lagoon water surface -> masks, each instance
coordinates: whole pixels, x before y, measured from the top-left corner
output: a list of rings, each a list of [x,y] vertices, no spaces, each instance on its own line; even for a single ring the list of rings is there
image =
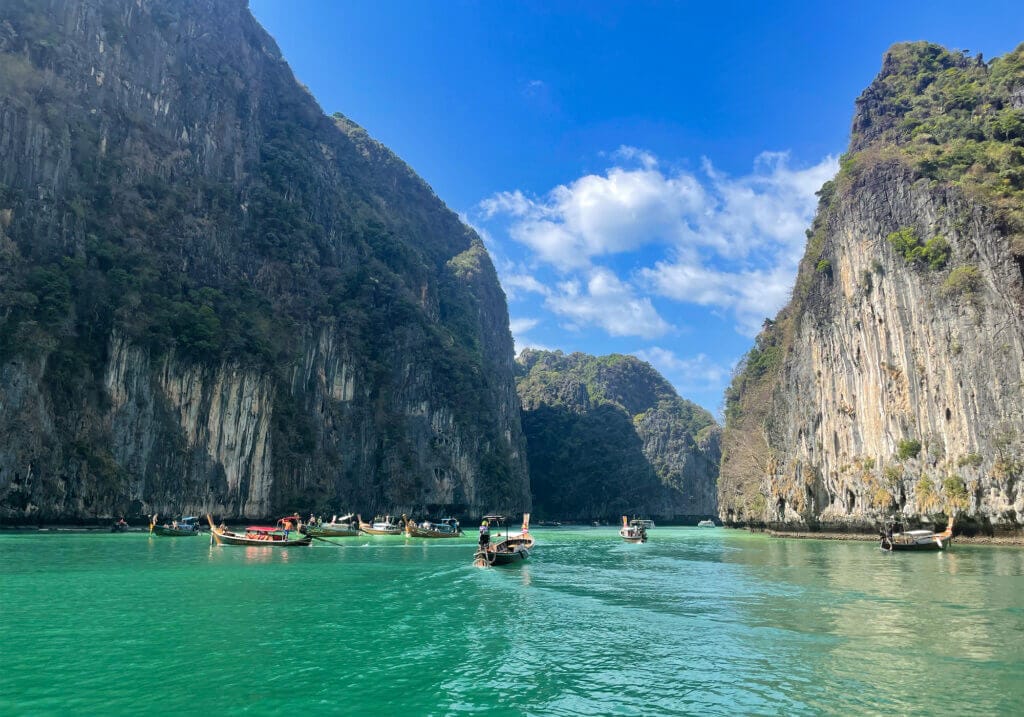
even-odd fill
[[[1024,549],[955,545],[947,553],[889,554],[868,543],[775,539],[727,529],[655,528],[647,545],[625,545],[611,528],[537,529],[538,548],[527,563],[505,568],[472,568],[473,542],[360,537],[290,549],[210,547],[206,537],[168,539],[141,534],[0,533],[0,637],[5,650],[0,675],[0,710],[5,714],[117,714],[203,710],[225,714],[589,715],[712,714],[1024,714]]]

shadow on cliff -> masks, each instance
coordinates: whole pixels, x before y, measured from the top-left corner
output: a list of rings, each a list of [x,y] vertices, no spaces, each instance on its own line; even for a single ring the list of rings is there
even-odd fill
[[[682,492],[661,482],[654,466],[643,452],[643,444],[629,416],[615,406],[604,404],[582,412],[545,404],[535,409],[522,411],[523,426],[527,439],[534,509],[539,518],[578,521],[604,520],[617,521],[619,515],[676,516],[685,513],[686,498]]]

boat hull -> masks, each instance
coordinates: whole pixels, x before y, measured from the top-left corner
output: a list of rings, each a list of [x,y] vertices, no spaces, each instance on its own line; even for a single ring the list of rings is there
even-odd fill
[[[891,551],[945,551],[949,542],[935,539],[922,542],[900,542],[896,540],[891,541],[886,538],[882,538],[880,547],[884,550]]]
[[[371,535],[399,535],[403,532],[402,528],[384,529],[374,528],[366,524],[362,524],[360,527],[360,532]]]
[[[522,537],[511,537],[484,548],[478,548],[474,561],[475,565],[482,567],[507,565],[525,561],[529,556],[535,542],[532,536],[527,535]]]
[[[529,552],[526,548],[506,553],[493,553],[493,560],[490,561],[492,565],[507,565],[526,560],[529,556]]]
[[[406,534],[408,537],[437,539],[446,538],[456,538],[463,537],[464,533],[460,530],[457,533],[434,531],[408,525],[406,529]]]
[[[306,535],[294,539],[292,538],[277,540],[264,540],[249,538],[231,533],[217,532],[215,531],[211,533],[211,538],[214,543],[218,545],[259,547],[286,547],[309,546],[312,540],[312,536]]]
[[[182,530],[171,527],[157,526],[154,525],[151,532],[155,535],[163,537],[181,537],[194,536],[199,534],[199,530]]]
[[[307,534],[312,537],[352,537],[360,535],[360,530],[352,528],[332,528],[324,526],[325,527],[307,528]]]

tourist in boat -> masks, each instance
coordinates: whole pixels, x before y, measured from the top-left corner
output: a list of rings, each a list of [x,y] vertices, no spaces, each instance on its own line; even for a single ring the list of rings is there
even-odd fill
[[[482,521],[479,530],[479,545],[482,549],[489,545],[490,540],[489,527],[489,523],[486,519]]]

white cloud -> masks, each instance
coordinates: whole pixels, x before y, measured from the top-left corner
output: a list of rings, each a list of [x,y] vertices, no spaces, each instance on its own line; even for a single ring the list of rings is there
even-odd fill
[[[546,296],[550,294],[550,290],[533,276],[534,275],[518,273],[503,273],[501,277],[501,281],[510,297],[518,296],[520,292],[534,293]]]
[[[535,328],[542,323],[541,319],[535,318],[522,317],[510,320],[510,330],[513,336],[514,344],[514,350],[517,355],[524,348],[528,347],[543,350],[550,350],[526,336],[527,332]]]
[[[785,303],[788,298],[795,273],[795,264],[782,263],[766,269],[749,270],[730,272],[707,268],[695,262],[675,261],[656,262],[655,268],[641,270],[641,275],[658,295],[675,300],[730,310],[737,320],[737,331],[751,337],[757,334],[765,318],[773,316]]]
[[[510,329],[513,334],[516,335],[524,333],[539,325],[540,321],[539,319],[531,318],[517,318],[510,320]]]
[[[533,202],[525,197],[521,191],[517,190],[513,192],[500,192],[487,199],[483,200],[480,204],[486,218],[491,218],[497,214],[507,214],[518,217],[524,216],[535,206]]]
[[[479,209],[487,221],[504,221],[503,233],[529,252],[517,271],[501,273],[507,288],[545,296],[545,307],[579,326],[595,324],[614,336],[660,336],[672,329],[654,308],[650,294],[677,302],[701,305],[733,316],[739,333],[754,336],[765,317],[773,315],[786,302],[817,202],[814,192],[838,170],[837,160],[830,156],[810,168],[790,168],[788,153],[766,152],[757,157],[749,174],[730,178],[705,159],[700,174],[664,170],[652,152],[624,145],[610,155],[615,164],[600,174],[587,174],[533,198],[518,190],[498,193],[480,203]],[[545,266],[562,275],[562,284],[556,289],[547,288],[538,277]],[[630,264],[619,257],[637,256]]]
[[[744,257],[757,250],[774,244],[784,250],[802,250],[805,242],[804,229],[809,225],[817,203],[814,193],[838,170],[838,161],[831,156],[805,170],[791,170],[788,165],[788,154],[764,152],[755,160],[753,173],[737,179],[731,179],[716,172],[708,160],[704,160],[704,168],[712,183],[712,194],[719,199],[696,224],[704,245],[710,246],[727,258]]]
[[[716,363],[702,352],[691,358],[681,358],[672,350],[659,347],[636,351],[635,356],[651,364],[678,387],[683,390],[697,388],[718,388],[731,376],[731,368]]]
[[[593,257],[632,251],[650,243],[667,242],[689,233],[685,218],[701,209],[707,201],[700,183],[690,175],[667,176],[656,169],[656,161],[652,155],[632,148],[622,148],[616,154],[621,158],[639,159],[644,167],[633,169],[613,167],[604,175],[586,175],[567,185],[558,186],[542,198],[532,200],[519,191],[497,193],[479,204],[486,220],[504,214],[514,219],[508,232],[514,240],[531,248],[539,260],[566,271],[588,267]]]
[[[652,169],[658,166],[658,160],[651,152],[627,145],[623,145],[611,155],[613,158],[639,162],[645,169]]]
[[[524,349],[534,349],[540,351],[554,351],[558,348],[534,341],[526,337],[514,337],[514,352],[516,356],[519,356]]]
[[[578,328],[586,326],[599,326],[612,336],[635,336],[650,338],[664,335],[672,330],[671,326],[659,316],[650,299],[637,297],[629,285],[621,281],[608,269],[595,269],[590,273],[585,286],[578,280],[565,281],[559,284],[556,292],[547,297],[544,306],[556,314],[569,320],[569,328]]]

